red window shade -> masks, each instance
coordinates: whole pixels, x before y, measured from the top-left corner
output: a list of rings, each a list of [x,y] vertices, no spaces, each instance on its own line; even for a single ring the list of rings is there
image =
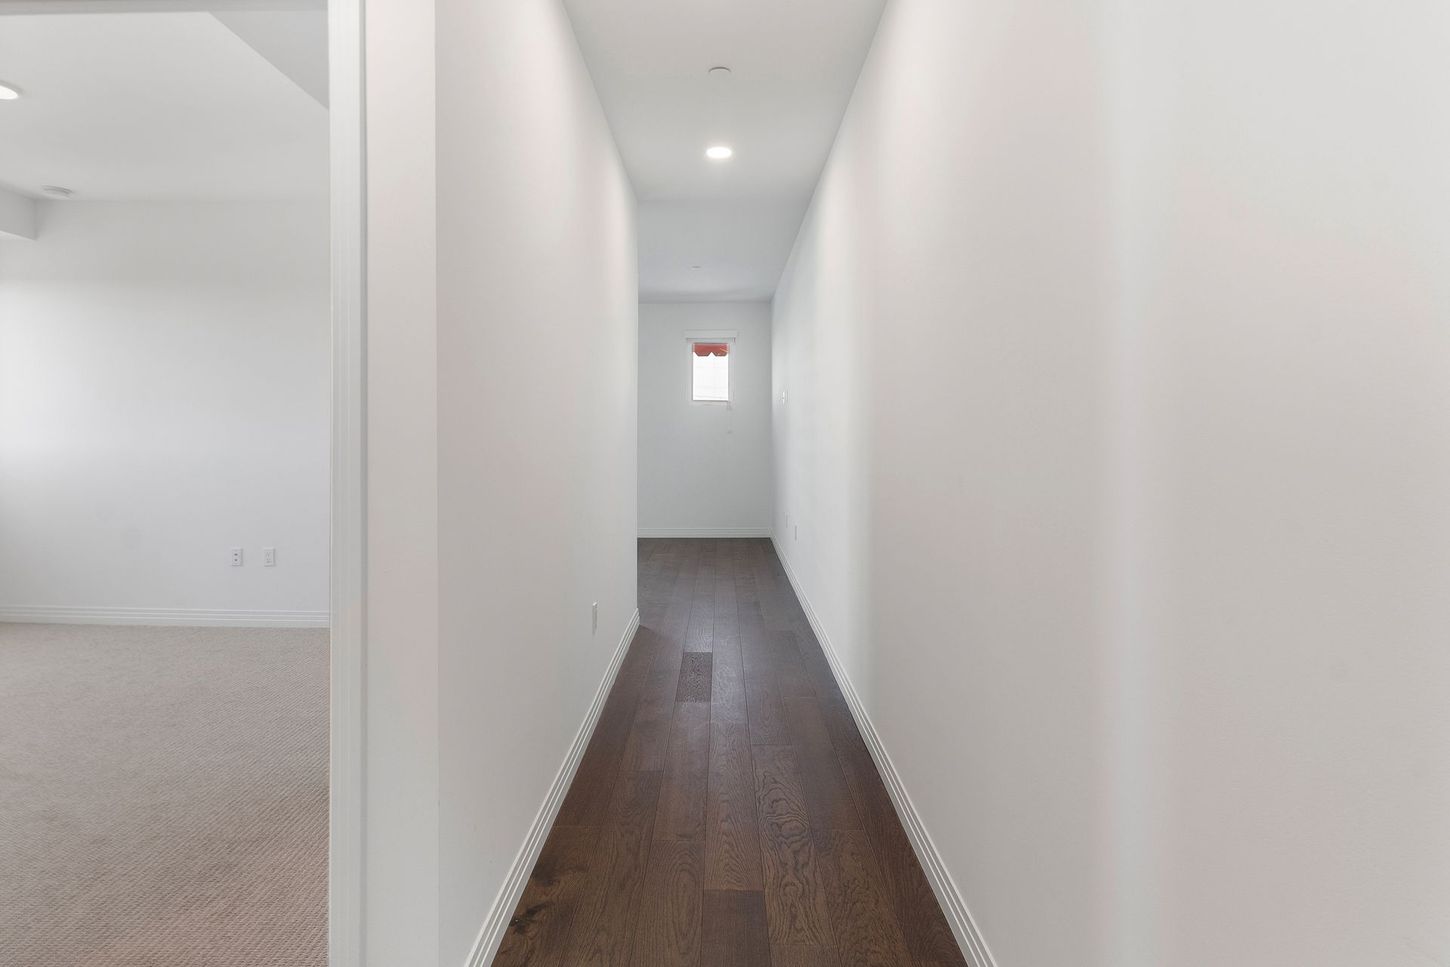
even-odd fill
[[[693,344],[693,351],[695,355],[703,357],[710,356],[726,356],[728,353],[728,343],[711,343],[697,342]]]

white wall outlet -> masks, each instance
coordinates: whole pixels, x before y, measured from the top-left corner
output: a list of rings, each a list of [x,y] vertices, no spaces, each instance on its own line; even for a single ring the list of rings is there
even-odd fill
[[[592,605],[592,632],[597,633],[598,623],[598,603],[594,602]]]
[[[243,549],[239,547],[234,547],[230,549],[229,561],[231,566],[238,567],[243,565]]]
[[[263,547],[263,566],[268,567],[272,567],[276,565],[276,551],[275,547]]]

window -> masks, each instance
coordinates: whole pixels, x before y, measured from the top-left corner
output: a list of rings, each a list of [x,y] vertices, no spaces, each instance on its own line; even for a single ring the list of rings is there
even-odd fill
[[[692,397],[694,401],[729,402],[729,342],[716,342],[691,341],[692,377]]]

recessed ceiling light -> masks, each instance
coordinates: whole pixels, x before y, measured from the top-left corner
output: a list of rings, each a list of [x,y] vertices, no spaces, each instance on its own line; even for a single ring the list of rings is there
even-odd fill
[[[13,87],[0,83],[0,100],[14,100],[20,98],[20,91]]]
[[[732,73],[731,69],[726,66],[720,65],[709,68],[708,73],[711,76],[720,79],[727,77]]]
[[[694,270],[698,270],[702,268],[702,265],[691,265],[690,267]]]
[[[710,160],[719,161],[728,160],[733,157],[733,149],[725,145],[714,145],[707,148],[705,154]]]
[[[41,186],[41,191],[46,195],[57,198],[69,198],[74,194],[73,190],[65,187],[50,185]]]

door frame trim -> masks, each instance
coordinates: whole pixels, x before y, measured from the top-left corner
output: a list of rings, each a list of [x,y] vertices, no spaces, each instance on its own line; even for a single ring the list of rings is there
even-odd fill
[[[331,158],[332,322],[333,385],[331,487],[331,587],[329,929],[329,967],[361,967],[365,962],[365,820],[367,515],[366,378],[366,186],[364,0],[329,0],[329,106]]]

